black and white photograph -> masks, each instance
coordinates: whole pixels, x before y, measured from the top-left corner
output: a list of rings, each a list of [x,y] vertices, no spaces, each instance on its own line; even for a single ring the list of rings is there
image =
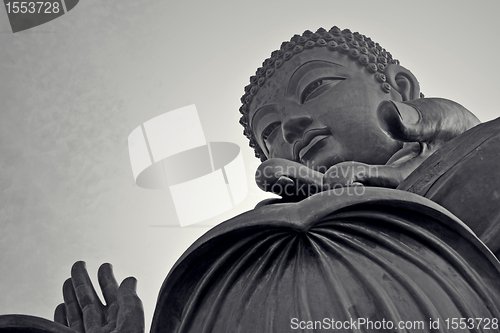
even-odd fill
[[[347,1],[277,1],[65,0],[24,1],[4,0],[0,13],[0,332],[60,333],[441,332],[500,332],[500,106],[495,102],[500,93],[499,3],[493,0]]]

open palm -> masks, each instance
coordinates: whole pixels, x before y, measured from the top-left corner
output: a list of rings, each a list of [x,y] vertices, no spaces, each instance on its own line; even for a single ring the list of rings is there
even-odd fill
[[[92,284],[83,261],[79,261],[74,264],[71,270],[71,277],[64,282],[63,287],[64,302],[55,309],[54,321],[70,328],[76,332],[83,333],[144,333],[144,312],[142,303],[136,293],[136,279],[132,277],[127,278],[118,286],[110,264],[102,264],[98,271],[98,280],[106,305],[101,302]]]

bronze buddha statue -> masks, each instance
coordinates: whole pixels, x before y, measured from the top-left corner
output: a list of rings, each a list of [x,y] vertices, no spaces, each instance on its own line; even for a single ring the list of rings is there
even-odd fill
[[[241,123],[256,155],[262,162],[255,175],[258,187],[284,197],[264,202],[251,211],[220,224],[198,239],[173,266],[160,291],[150,332],[249,332],[328,331],[334,328],[343,331],[410,331],[417,328],[426,332],[457,331],[450,325],[449,318],[488,318],[489,327],[476,323],[464,327],[463,331],[499,331],[500,303],[500,264],[490,250],[497,251],[498,209],[492,209],[479,222],[473,218],[474,206],[483,208],[500,198],[494,185],[500,184],[498,172],[489,176],[493,183],[481,198],[477,196],[477,175],[463,174],[472,169],[491,171],[500,157],[494,153],[500,126],[496,121],[481,125],[475,116],[457,103],[444,99],[424,98],[416,78],[384,49],[365,35],[334,27],[294,36],[269,57],[251,78],[242,98]],[[99,282],[107,304],[101,304],[93,288],[83,263],[77,262],[64,286],[64,303],[56,309],[54,326],[36,317],[0,316],[0,327],[12,330],[35,326],[39,332],[143,332],[144,324],[142,308],[131,279],[126,279],[119,287],[107,263],[99,271]],[[464,200],[474,195],[479,198],[465,205]],[[363,189],[353,195],[345,189]],[[400,326],[411,322],[420,326]],[[486,152],[492,161],[483,160]]]
[[[290,186],[295,182],[305,184],[315,184],[317,189],[329,189],[337,185],[345,186],[354,182],[370,185],[395,188],[420,164],[447,141],[478,124],[479,120],[470,112],[455,102],[442,99],[424,99],[416,77],[396,61],[390,53],[364,35],[335,27],[328,31],[320,29],[315,33],[306,30],[302,36],[296,35],[286,42],[268,58],[251,78],[242,98],[241,117],[240,121],[256,155],[263,163],[257,173],[257,182],[262,189],[286,195],[283,186]],[[301,170],[305,176],[293,179],[304,166],[312,170]]]

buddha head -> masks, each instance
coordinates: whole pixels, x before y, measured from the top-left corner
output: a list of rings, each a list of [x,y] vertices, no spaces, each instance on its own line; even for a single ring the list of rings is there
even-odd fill
[[[377,107],[383,100],[405,101],[421,97],[418,82],[412,73],[406,69],[377,43],[363,35],[334,27],[328,31],[320,27],[315,33],[308,31],[292,37],[290,41],[282,44],[280,50],[274,51],[251,78],[242,98],[241,117],[240,122],[244,127],[244,132],[261,161],[271,158],[282,158],[298,162],[318,171],[324,171],[333,165],[345,161],[355,161],[370,164],[385,164],[394,153],[403,147],[403,143],[390,137],[382,128],[377,117]]]

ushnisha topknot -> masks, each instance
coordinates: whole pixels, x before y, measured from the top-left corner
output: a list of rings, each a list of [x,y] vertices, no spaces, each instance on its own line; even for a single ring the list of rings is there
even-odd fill
[[[242,105],[239,110],[242,115],[240,119],[240,123],[244,128],[243,134],[249,139],[249,146],[255,150],[255,156],[264,162],[267,158],[253,136],[249,123],[248,114],[248,106],[261,85],[277,71],[283,64],[283,63],[302,51],[316,47],[324,47],[333,52],[340,52],[347,55],[352,61],[356,61],[366,67],[368,73],[374,76],[375,80],[381,84],[381,89],[388,93],[391,91],[391,85],[386,82],[386,78],[384,72],[388,64],[399,64],[399,61],[392,58],[392,55],[368,37],[357,32],[353,33],[348,29],[341,30],[336,25],[328,31],[323,28],[319,28],[315,33],[307,30],[301,35],[294,35],[289,42],[283,42],[279,50],[272,52],[270,57],[264,61],[262,67],[258,68],[255,75],[250,77],[250,84],[245,87],[245,93],[241,98]]]

